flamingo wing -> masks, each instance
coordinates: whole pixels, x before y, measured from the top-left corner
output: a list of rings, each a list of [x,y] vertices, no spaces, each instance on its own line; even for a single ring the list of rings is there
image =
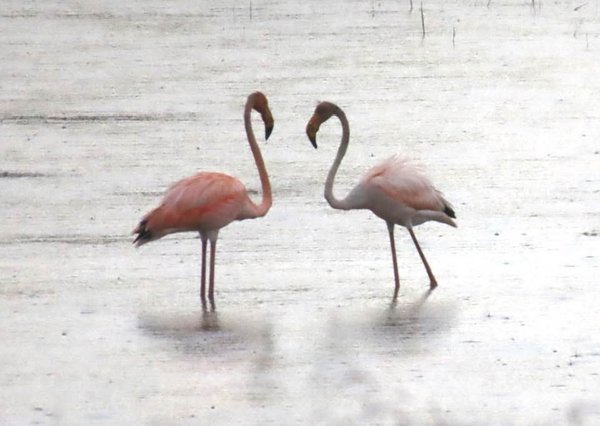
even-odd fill
[[[244,216],[248,198],[246,188],[239,180],[226,174],[202,172],[179,181],[172,185],[166,193],[159,207],[155,208],[144,217],[133,232],[138,235],[134,242],[138,246],[157,239],[171,233],[189,231],[205,232],[218,230],[231,222]]]
[[[424,173],[422,168],[414,164],[404,157],[398,156],[393,156],[370,169],[361,180],[361,185],[366,185],[384,194],[395,203],[417,210],[443,211],[447,214],[453,212],[450,204],[434,186]]]
[[[219,229],[237,218],[243,208],[247,192],[245,187],[237,178],[221,173],[202,172],[179,181],[172,185],[163,198],[160,208],[168,212],[175,227],[181,230]]]

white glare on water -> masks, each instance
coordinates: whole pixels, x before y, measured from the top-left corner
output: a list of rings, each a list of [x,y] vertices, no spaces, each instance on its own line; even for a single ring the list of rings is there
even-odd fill
[[[600,137],[600,12],[597,2],[423,1],[423,23],[419,3],[399,2],[124,2],[4,2],[1,15],[0,178],[0,319],[0,424],[596,424],[600,415],[600,340],[598,268]],[[231,172],[255,192],[261,187],[244,135],[242,110],[247,94],[260,89],[268,95],[276,126],[268,142],[260,142],[273,186],[274,206],[265,218],[234,224],[220,232],[215,312],[203,312],[199,301],[200,241],[190,234],[173,235],[135,251],[129,234],[143,213],[156,204],[170,183],[200,170]],[[303,130],[318,101],[333,101],[345,110],[351,125],[350,147],[336,180],[335,192],[341,198],[370,166],[397,152],[425,165],[428,174],[456,208],[458,229],[429,222],[416,230],[440,285],[433,293],[412,242],[403,228],[396,231],[401,288],[397,305],[391,305],[393,274],[385,224],[368,211],[334,212],[323,199],[323,184],[342,132],[335,121],[321,127],[318,151],[312,148]]]

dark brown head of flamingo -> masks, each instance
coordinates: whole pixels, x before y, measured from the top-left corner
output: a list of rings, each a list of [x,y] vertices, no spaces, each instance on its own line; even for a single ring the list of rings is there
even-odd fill
[[[272,132],[274,125],[274,120],[272,114],[268,105],[268,101],[266,97],[262,92],[256,92],[251,95],[253,103],[253,109],[260,113],[260,114],[265,126],[265,140],[267,140]]]
[[[335,109],[338,108],[336,105],[329,102],[321,102],[317,106],[313,115],[309,121],[306,128],[306,132],[309,139],[314,148],[317,148],[316,135],[319,129],[321,124],[328,120],[334,113]]]

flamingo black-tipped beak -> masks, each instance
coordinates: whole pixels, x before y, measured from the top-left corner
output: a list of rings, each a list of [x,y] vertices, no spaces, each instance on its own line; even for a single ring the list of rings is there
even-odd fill
[[[316,150],[317,148],[316,134],[312,134],[314,135],[309,135],[309,139],[312,145]]]
[[[311,119],[306,128],[306,134],[314,148],[316,149],[317,147],[316,135],[318,130],[318,126],[314,123],[313,119]]]
[[[268,140],[273,130],[273,125],[269,125],[271,126],[265,126],[265,140]]]

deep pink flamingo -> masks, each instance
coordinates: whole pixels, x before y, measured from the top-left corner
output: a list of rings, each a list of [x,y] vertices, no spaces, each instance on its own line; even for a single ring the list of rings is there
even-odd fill
[[[205,293],[207,242],[210,242],[209,300],[214,307],[214,280],[216,245],[219,230],[234,221],[261,217],[266,215],[272,204],[271,188],[264,162],[252,129],[251,118],[252,108],[260,114],[265,126],[265,139],[268,139],[273,129],[274,121],[265,95],[258,91],[248,96],[244,111],[244,121],[247,138],[259,173],[263,195],[261,203],[257,205],[250,198],[244,185],[234,177],[219,172],[201,172],[177,182],[169,188],[159,206],[144,216],[133,232],[136,236],[134,242],[138,247],[172,233],[192,231],[199,232],[202,243],[201,285],[200,292],[201,299],[204,305],[206,298]]]
[[[389,233],[395,281],[394,299],[397,298],[400,286],[394,236],[394,225],[398,224],[407,228],[420,256],[429,277],[431,290],[437,287],[437,282],[415,236],[413,227],[431,220],[443,223],[455,227],[455,213],[451,205],[422,172],[419,168],[409,162],[406,158],[394,156],[371,168],[343,200],[337,199],[333,194],[333,182],[349,143],[349,123],[342,109],[330,102],[322,102],[317,106],[313,115],[307,125],[306,133],[313,146],[317,148],[316,135],[322,123],[334,115],[340,120],[342,127],[342,138],[337,154],[328,174],[325,185],[325,197],[331,207],[342,210],[361,209],[371,210],[375,215],[386,221]]]

